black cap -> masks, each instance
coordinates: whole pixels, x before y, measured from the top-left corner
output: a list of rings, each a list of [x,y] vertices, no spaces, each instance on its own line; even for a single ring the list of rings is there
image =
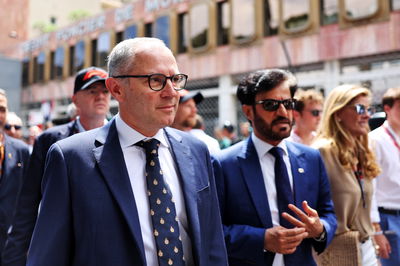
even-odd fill
[[[182,103],[187,101],[188,100],[193,98],[193,99],[197,105],[198,104],[204,99],[203,95],[199,92],[189,91],[184,89],[179,91],[180,95],[180,99],[179,102]]]
[[[96,82],[102,82],[104,85],[106,79],[108,75],[106,71],[100,68],[94,67],[91,67],[80,70],[77,74],[75,79],[74,94],[75,94],[79,91],[87,89],[89,86]]]

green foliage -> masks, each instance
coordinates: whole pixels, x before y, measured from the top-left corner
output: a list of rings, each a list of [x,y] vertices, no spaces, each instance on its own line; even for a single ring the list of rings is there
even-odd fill
[[[41,33],[48,33],[57,30],[57,26],[56,25],[51,23],[47,23],[43,21],[38,21],[33,24],[33,29],[37,30]]]
[[[80,9],[72,11],[71,11],[68,16],[68,18],[71,22],[75,22],[80,20],[91,16],[90,12],[86,10]]]

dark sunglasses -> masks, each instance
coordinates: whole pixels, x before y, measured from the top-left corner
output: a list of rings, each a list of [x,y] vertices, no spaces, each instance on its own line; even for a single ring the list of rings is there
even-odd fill
[[[23,127],[19,125],[15,125],[5,124],[4,128],[7,130],[11,130],[11,129],[13,126],[15,130],[19,130]]]
[[[287,110],[291,110],[295,109],[296,104],[296,100],[294,99],[277,100],[271,99],[265,99],[263,100],[257,101],[254,103],[258,104],[262,104],[263,109],[267,111],[275,111],[279,109],[280,104],[282,104]]]
[[[366,114],[371,115],[375,113],[375,108],[371,107],[368,107],[368,109],[365,105],[359,104],[355,104],[354,107],[358,115],[364,115]]]
[[[311,114],[312,116],[317,117],[321,115],[322,111],[323,110],[314,109],[312,110],[308,110]]]

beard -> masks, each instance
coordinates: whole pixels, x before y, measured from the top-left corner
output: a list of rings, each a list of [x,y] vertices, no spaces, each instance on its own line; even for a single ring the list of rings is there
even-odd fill
[[[196,117],[190,117],[188,118],[183,121],[182,122],[182,126],[185,127],[193,128],[196,124]]]
[[[254,109],[254,125],[253,125],[257,130],[263,136],[267,139],[273,141],[280,141],[290,136],[293,124],[293,121],[285,117],[279,116],[270,123],[266,122]],[[287,127],[281,126],[277,129],[274,130],[274,126],[275,126],[280,123],[287,123],[287,124],[289,128],[287,130]]]

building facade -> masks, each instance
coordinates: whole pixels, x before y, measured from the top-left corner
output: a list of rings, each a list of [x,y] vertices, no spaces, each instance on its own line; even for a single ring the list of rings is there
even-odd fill
[[[110,9],[95,16],[75,23],[59,30],[22,43],[9,54],[22,60],[22,81],[21,106],[26,120],[32,112],[39,112],[43,103],[51,103],[53,117],[63,116],[72,93],[74,75],[78,69],[92,65],[106,67],[106,57],[114,45],[124,39],[139,36],[153,36],[163,39],[176,55],[181,72],[189,75],[188,90],[201,90],[206,100],[199,105],[199,113],[205,117],[208,132],[212,134],[212,129],[227,120],[236,124],[244,119],[235,96],[237,84],[244,75],[257,69],[277,67],[286,68],[295,73],[300,87],[318,89],[325,93],[341,83],[357,83],[365,85],[373,91],[374,103],[379,103],[382,94],[388,87],[400,86],[400,0],[220,0],[138,0],[114,9]],[[118,109],[113,101],[113,114]]]

